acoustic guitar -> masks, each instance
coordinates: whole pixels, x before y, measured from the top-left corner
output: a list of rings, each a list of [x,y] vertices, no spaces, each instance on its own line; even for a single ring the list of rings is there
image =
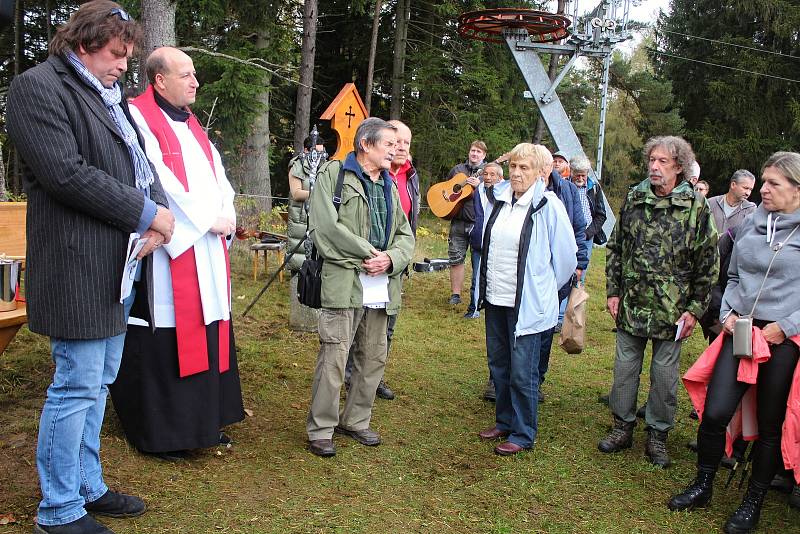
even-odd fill
[[[466,182],[469,176],[464,173],[458,173],[450,179],[446,181],[434,184],[429,189],[426,196],[428,205],[432,213],[438,217],[447,220],[452,219],[459,211],[463,202],[470,198],[474,190],[472,186]]]

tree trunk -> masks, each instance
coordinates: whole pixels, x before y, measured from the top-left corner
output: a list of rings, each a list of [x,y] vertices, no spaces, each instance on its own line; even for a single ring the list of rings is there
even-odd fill
[[[163,46],[173,46],[177,44],[175,28],[176,0],[141,0],[141,22],[144,33],[143,45],[139,54],[138,87],[140,91],[145,90],[147,83],[145,65],[145,60],[154,49]]]
[[[47,26],[47,42],[49,43],[52,39],[52,0],[46,0],[46,20],[45,22]]]
[[[22,71],[22,59],[24,56],[24,34],[25,4],[24,0],[16,0],[15,16],[14,37],[14,76],[19,75]],[[11,192],[18,192],[22,189],[21,170],[21,162],[16,148],[12,146],[13,159],[9,163],[12,168],[8,188]]]
[[[300,83],[297,90],[297,98],[295,114],[294,143],[293,142],[295,153],[301,153],[303,149],[303,142],[310,130],[310,116],[312,89],[314,77],[314,73],[318,11],[318,5],[317,0],[306,0],[304,4],[303,23],[303,33],[300,72]]]
[[[254,121],[251,133],[245,142],[240,174],[236,191],[244,194],[255,195],[257,208],[269,213],[272,207],[269,159],[270,145],[270,134],[269,123],[271,74],[264,73],[261,85],[263,89],[256,98],[261,105],[261,111]],[[256,51],[255,55],[261,57],[258,51],[268,49],[269,45],[268,32],[263,29],[259,29],[256,41]]]
[[[546,124],[540,114],[538,119],[532,142],[535,144],[540,144],[544,136]],[[557,77],[558,71],[558,66],[560,58],[560,54],[551,54],[548,71],[548,75],[551,81]],[[562,15],[565,12],[566,0],[558,0],[557,13]],[[538,98],[538,95],[534,95],[534,98]]]
[[[408,27],[408,23],[410,16],[410,0],[397,0],[396,23],[393,63],[391,95],[390,119],[401,119],[403,103],[405,74],[404,76]]]
[[[380,15],[382,0],[376,0],[375,7],[372,30],[370,50],[365,90],[365,99],[364,103],[367,111],[367,115],[370,115],[371,104],[373,89],[373,85],[374,65],[375,61],[379,27],[380,21]]]

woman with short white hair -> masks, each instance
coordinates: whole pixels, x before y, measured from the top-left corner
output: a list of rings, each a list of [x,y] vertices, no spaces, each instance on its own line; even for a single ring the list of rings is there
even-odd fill
[[[490,213],[485,217],[480,275],[479,308],[485,309],[486,339],[490,372],[496,386],[496,424],[478,434],[484,440],[507,439],[493,450],[499,455],[512,455],[532,447],[536,438],[538,399],[538,363],[542,333],[554,327],[558,317],[558,288],[564,285],[575,271],[577,248],[572,227],[564,207],[554,193],[546,191],[544,178],[550,171],[552,157],[547,149],[540,145],[520,143],[510,152],[509,179],[494,186]]]

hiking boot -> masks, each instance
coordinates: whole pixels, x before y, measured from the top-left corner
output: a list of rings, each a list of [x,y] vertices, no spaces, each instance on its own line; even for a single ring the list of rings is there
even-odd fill
[[[711,499],[713,491],[713,482],[715,477],[716,471],[702,471],[698,470],[696,477],[693,481],[683,492],[672,497],[668,503],[668,508],[673,511],[689,511],[698,508],[703,508],[707,506]]]
[[[461,296],[458,294],[453,293],[455,294],[452,294],[448,302],[451,305],[456,305],[461,303]]]
[[[396,397],[394,393],[382,379],[377,387],[376,391],[376,395],[381,398],[387,400],[392,400]]]
[[[762,487],[751,479],[743,499],[739,507],[728,519],[724,526],[723,531],[728,534],[748,534],[754,530],[759,520],[764,498],[768,488]]]
[[[645,453],[649,458],[651,463],[659,467],[666,468],[670,466],[671,462],[666,449],[667,432],[663,432],[653,429],[649,429],[649,433],[645,448]]]
[[[486,388],[483,394],[483,399],[492,402],[496,402],[496,395],[495,386],[493,380],[490,378],[487,383]]]
[[[635,426],[635,422],[628,423],[620,419],[615,416],[612,430],[605,438],[598,443],[598,448],[601,452],[608,453],[618,452],[631,447],[632,445],[633,430]]]

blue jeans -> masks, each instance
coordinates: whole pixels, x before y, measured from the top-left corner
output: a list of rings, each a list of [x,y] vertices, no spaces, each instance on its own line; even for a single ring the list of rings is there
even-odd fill
[[[539,387],[544,381],[546,372],[548,371],[552,345],[555,330],[552,328],[540,333],[540,345],[538,367],[537,378]]]
[[[38,523],[47,526],[70,523],[86,515],[84,505],[101,497],[109,490],[103,480],[100,458],[100,433],[103,421],[109,384],[113,383],[119,370],[125,337],[124,333],[109,338],[82,340],[50,338],[52,357],[56,367],[52,383],[49,387],[40,420],[36,459],[42,495],[38,510]],[[135,290],[124,304],[127,318],[135,295]]]
[[[467,309],[467,313],[472,313],[477,311],[477,305],[479,297],[478,276],[480,271],[481,251],[476,251],[471,248],[471,261],[472,269],[470,293],[470,301]]]
[[[534,443],[538,427],[538,364],[540,348],[540,333],[514,338],[516,318],[513,308],[492,305],[487,303],[485,308],[486,340],[490,371],[495,384],[496,394],[496,426],[498,430],[510,433],[508,441],[525,448],[531,448]]]

